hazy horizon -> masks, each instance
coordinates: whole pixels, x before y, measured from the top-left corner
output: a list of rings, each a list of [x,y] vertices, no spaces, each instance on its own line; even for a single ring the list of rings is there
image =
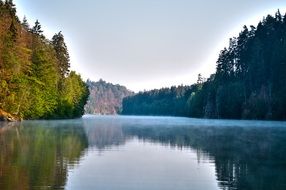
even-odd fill
[[[74,0],[66,1],[58,1],[52,0],[47,3],[41,0],[31,0],[27,2],[15,1],[20,21],[25,14],[31,26],[37,18],[43,27],[44,33],[48,38],[61,30],[64,34],[71,58],[71,68],[81,74],[82,78],[97,81],[101,79],[111,83],[123,85],[135,92],[176,85],[189,85],[195,82],[200,72],[205,78],[215,71],[216,61],[221,49],[227,45],[230,37],[237,36],[243,25],[256,25],[266,14],[273,14],[279,9],[284,16],[286,9],[286,2],[281,0],[273,2],[256,0],[252,1],[232,1],[222,0],[213,2],[203,1],[172,0],[140,1],[123,0],[91,1],[93,0],[79,1]]]

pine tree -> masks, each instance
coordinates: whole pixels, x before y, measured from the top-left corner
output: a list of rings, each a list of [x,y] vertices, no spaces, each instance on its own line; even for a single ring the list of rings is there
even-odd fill
[[[26,17],[25,15],[22,22],[22,26],[27,30],[29,30],[30,27]]]
[[[32,29],[31,31],[34,35],[35,34],[39,36],[42,36],[43,35],[43,31],[41,30],[41,26],[38,20],[36,20],[35,24]]]
[[[61,74],[62,78],[66,76],[69,72],[70,63],[70,59],[67,47],[65,43],[63,34],[60,31],[59,33],[54,35],[52,39],[52,44],[55,50],[58,61],[58,65],[60,74]]]
[[[5,0],[5,4],[6,8],[10,11],[11,16],[15,16],[16,15],[16,11],[15,4],[14,5],[13,0]]]
[[[202,84],[204,81],[202,76],[200,72],[198,75],[197,84]]]

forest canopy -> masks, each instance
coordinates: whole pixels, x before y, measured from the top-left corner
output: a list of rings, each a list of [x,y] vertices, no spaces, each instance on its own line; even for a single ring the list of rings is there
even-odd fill
[[[74,72],[69,70],[70,66],[70,62],[68,50],[64,40],[64,35],[60,32],[55,34],[51,40],[47,39],[43,34],[40,23],[37,19],[34,26],[30,27],[25,16],[22,23],[16,15],[16,10],[15,6],[11,0],[4,1],[0,1],[0,109],[24,119],[34,119],[71,118],[80,117],[84,112],[84,108],[88,95],[88,88],[79,75]]]

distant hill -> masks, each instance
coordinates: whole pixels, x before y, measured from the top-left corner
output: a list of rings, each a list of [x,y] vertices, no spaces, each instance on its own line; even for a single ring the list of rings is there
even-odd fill
[[[89,88],[90,94],[89,98],[85,107],[85,114],[89,114],[112,115],[120,112],[122,107],[122,101],[125,97],[133,95],[134,93],[123,86],[117,84],[115,85],[111,83],[109,83],[101,79],[97,82],[95,82],[88,80],[87,79],[87,84]]]

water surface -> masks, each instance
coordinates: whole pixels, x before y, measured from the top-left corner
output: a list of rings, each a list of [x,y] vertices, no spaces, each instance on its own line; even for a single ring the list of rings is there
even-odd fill
[[[0,189],[66,189],[70,190],[81,189],[120,190],[156,190],[160,189],[169,190],[186,190],[247,189],[276,189],[286,189],[286,122],[278,122],[219,120],[209,120],[171,117],[120,117],[86,116],[81,119],[58,121],[27,121],[20,123],[0,123]]]

